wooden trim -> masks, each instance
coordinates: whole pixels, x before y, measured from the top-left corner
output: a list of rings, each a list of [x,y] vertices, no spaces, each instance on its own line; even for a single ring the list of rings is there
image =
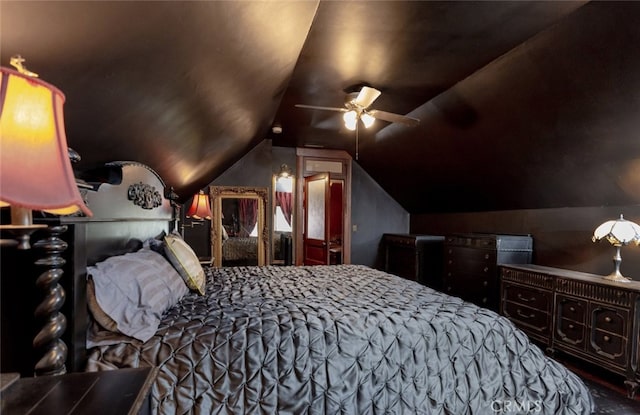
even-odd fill
[[[352,158],[347,152],[340,150],[296,148],[296,180],[295,205],[296,218],[299,218],[294,229],[295,265],[302,265],[304,261],[303,247],[304,231],[304,226],[303,222],[304,218],[303,208],[304,204],[303,200],[304,194],[304,177],[317,173],[324,173],[322,172],[305,172],[305,161],[309,159],[332,161],[340,161],[344,163],[345,169],[343,177],[335,176],[344,179],[343,212],[343,232],[342,261],[345,265],[351,263],[351,192]]]

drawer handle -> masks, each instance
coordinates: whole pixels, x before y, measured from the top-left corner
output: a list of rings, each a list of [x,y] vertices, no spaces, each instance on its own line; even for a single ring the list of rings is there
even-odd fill
[[[575,308],[572,306],[568,309],[572,312],[575,312]]]
[[[610,343],[611,338],[609,336],[605,335],[603,338],[604,341],[608,343],[609,341]]]
[[[523,297],[521,293],[518,293],[517,295],[518,299],[519,299],[525,302],[531,302],[536,301],[536,298],[532,296],[533,297],[527,298]]]
[[[576,327],[572,324],[569,324],[568,328],[572,330]]]
[[[488,286],[488,281],[483,281],[483,286],[486,287]]]
[[[532,313],[528,315],[522,312],[521,309],[517,309],[516,314],[521,317],[526,319],[533,318],[536,316],[534,315],[536,314]]]
[[[606,316],[604,320],[606,323],[610,323],[612,320],[611,318],[607,316],[607,318]]]
[[[489,259],[489,254],[485,254],[485,259]]]
[[[489,268],[488,267],[484,267],[484,270],[483,270],[485,273],[489,271]]]

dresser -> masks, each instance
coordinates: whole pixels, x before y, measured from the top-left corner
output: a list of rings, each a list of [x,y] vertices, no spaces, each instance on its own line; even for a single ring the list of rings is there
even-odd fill
[[[383,234],[384,270],[389,273],[413,280],[438,290],[442,289],[442,263],[444,236],[413,234]]]
[[[468,234],[454,234],[446,236],[444,244],[444,257],[443,292],[458,297],[483,307],[497,311],[499,306],[499,272],[498,265],[504,263],[530,263],[532,258],[533,239],[528,235],[507,235],[476,233]]]
[[[629,396],[634,398],[640,384],[640,282],[619,283],[605,280],[602,276],[536,265],[510,265],[501,265],[501,284],[502,296],[500,311],[534,340],[546,347],[549,353],[561,352],[589,362],[624,377]]]

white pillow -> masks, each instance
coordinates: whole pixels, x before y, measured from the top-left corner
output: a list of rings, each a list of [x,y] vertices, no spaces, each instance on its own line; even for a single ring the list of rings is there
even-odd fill
[[[87,268],[87,272],[93,279],[96,300],[101,310],[116,323],[117,329],[121,333],[144,342],[151,338],[156,332],[162,316],[165,311],[177,303],[188,291],[182,279],[168,261],[160,254],[144,248],[136,252],[112,257]]]
[[[181,237],[174,235],[168,235],[164,238],[165,242],[165,254],[183,279],[187,286],[192,290],[204,296],[205,290],[206,276],[197,256],[191,248]]]

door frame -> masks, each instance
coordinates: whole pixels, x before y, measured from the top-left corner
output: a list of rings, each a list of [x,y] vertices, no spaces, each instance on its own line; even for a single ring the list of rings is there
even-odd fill
[[[302,265],[304,261],[303,244],[304,222],[303,202],[304,184],[304,178],[319,173],[324,173],[328,171],[323,167],[314,168],[312,164],[326,162],[339,162],[341,166],[340,172],[329,171],[332,178],[344,180],[343,199],[343,230],[342,253],[342,263],[351,264],[351,186],[352,158],[346,151],[340,150],[297,148],[296,153],[296,178],[295,207],[296,217],[301,219],[297,223],[294,231],[295,257],[295,265]]]
[[[311,176],[305,177],[305,195],[304,206],[307,210],[303,221],[304,225],[303,240],[304,253],[303,260],[303,264],[308,265],[329,264],[330,235],[331,205],[331,194],[330,189],[331,181],[329,173],[318,173]],[[323,239],[311,238],[309,235],[309,211],[308,207],[309,201],[308,197],[310,180],[316,182],[321,181],[323,186],[323,196],[324,200],[323,213],[324,220],[323,225]],[[317,259],[309,255],[310,251],[321,253],[322,257]]]

